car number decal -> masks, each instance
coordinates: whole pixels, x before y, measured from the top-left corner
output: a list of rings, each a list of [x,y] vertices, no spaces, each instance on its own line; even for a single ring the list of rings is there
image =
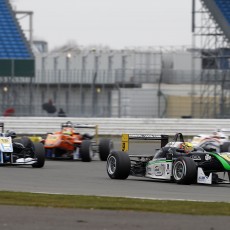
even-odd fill
[[[11,137],[0,137],[0,150],[3,152],[13,152],[12,142]]]

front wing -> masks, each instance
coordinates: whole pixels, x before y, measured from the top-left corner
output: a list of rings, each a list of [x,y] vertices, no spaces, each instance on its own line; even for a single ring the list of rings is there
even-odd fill
[[[1,165],[32,165],[38,162],[37,161],[37,160],[33,158],[20,158],[15,161],[17,162],[8,161],[10,162],[5,162],[1,161],[0,164]]]

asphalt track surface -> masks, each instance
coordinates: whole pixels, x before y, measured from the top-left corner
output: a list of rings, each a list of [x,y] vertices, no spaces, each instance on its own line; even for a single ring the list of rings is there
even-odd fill
[[[80,161],[54,161],[50,160],[46,161],[44,168],[38,169],[30,167],[0,167],[0,179],[1,191],[17,191],[47,193],[60,194],[95,195],[104,196],[131,197],[158,199],[165,199],[209,201],[213,202],[217,201],[230,202],[230,198],[229,193],[230,185],[226,184],[220,185],[178,185],[174,183],[154,181],[149,179],[130,177],[125,180],[111,180],[108,176],[106,170],[106,162],[102,162],[97,158],[93,161],[88,163],[84,163]],[[42,208],[0,206],[0,229],[10,229],[14,230],[19,229],[53,229],[57,230],[62,229],[90,229],[120,229],[125,227],[127,229],[154,229],[160,228],[167,229],[206,229],[225,229],[225,224],[229,223],[229,217],[213,217],[149,213],[109,211],[82,210]],[[154,150],[153,145],[139,144],[134,147],[131,153],[151,154]],[[119,149],[119,141],[115,139],[115,148]]]
[[[66,209],[32,207],[0,206],[0,229],[3,230],[74,230],[117,230],[123,229],[128,230],[141,230],[139,229],[152,230],[158,229],[167,230],[224,230],[228,229],[229,223],[229,217],[222,217],[218,216],[212,217],[200,216],[178,215],[154,213],[123,211],[86,210]]]

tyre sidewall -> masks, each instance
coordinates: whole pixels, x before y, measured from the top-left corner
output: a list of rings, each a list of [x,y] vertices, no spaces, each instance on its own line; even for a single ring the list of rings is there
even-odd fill
[[[108,156],[113,148],[113,142],[109,139],[101,139],[99,143],[98,149],[99,151],[99,157],[101,161],[106,161],[108,157]]]
[[[119,151],[112,151],[109,155],[107,159],[107,172],[110,178],[113,179],[125,179],[129,176],[131,167],[131,164],[130,159],[127,153]],[[111,173],[109,169],[111,161],[111,159],[114,159],[116,163],[116,166],[113,173]]]
[[[88,162],[92,161],[92,144],[90,140],[83,140],[80,147],[80,158],[81,158],[83,162]]]
[[[197,168],[196,164],[193,159],[192,159],[189,157],[180,157],[174,161],[173,170],[172,175],[175,182],[179,184],[190,184],[195,183],[197,176]],[[183,174],[180,179],[175,176],[175,172],[176,168],[179,164],[182,164],[184,168],[183,170]]]
[[[45,162],[45,150],[43,144],[38,142],[33,143],[34,146],[35,158],[37,158],[37,162],[32,165],[32,167],[37,168],[42,168],[44,166]]]

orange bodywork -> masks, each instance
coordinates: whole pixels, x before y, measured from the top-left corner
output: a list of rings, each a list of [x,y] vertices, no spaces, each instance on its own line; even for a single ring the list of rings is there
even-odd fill
[[[58,148],[66,150],[68,152],[74,151],[76,147],[77,144],[81,144],[83,139],[81,135],[79,133],[75,133],[75,130],[72,128],[66,127],[68,128],[63,128],[61,131],[55,132],[51,134],[48,134],[44,142],[44,147],[47,149]]]

